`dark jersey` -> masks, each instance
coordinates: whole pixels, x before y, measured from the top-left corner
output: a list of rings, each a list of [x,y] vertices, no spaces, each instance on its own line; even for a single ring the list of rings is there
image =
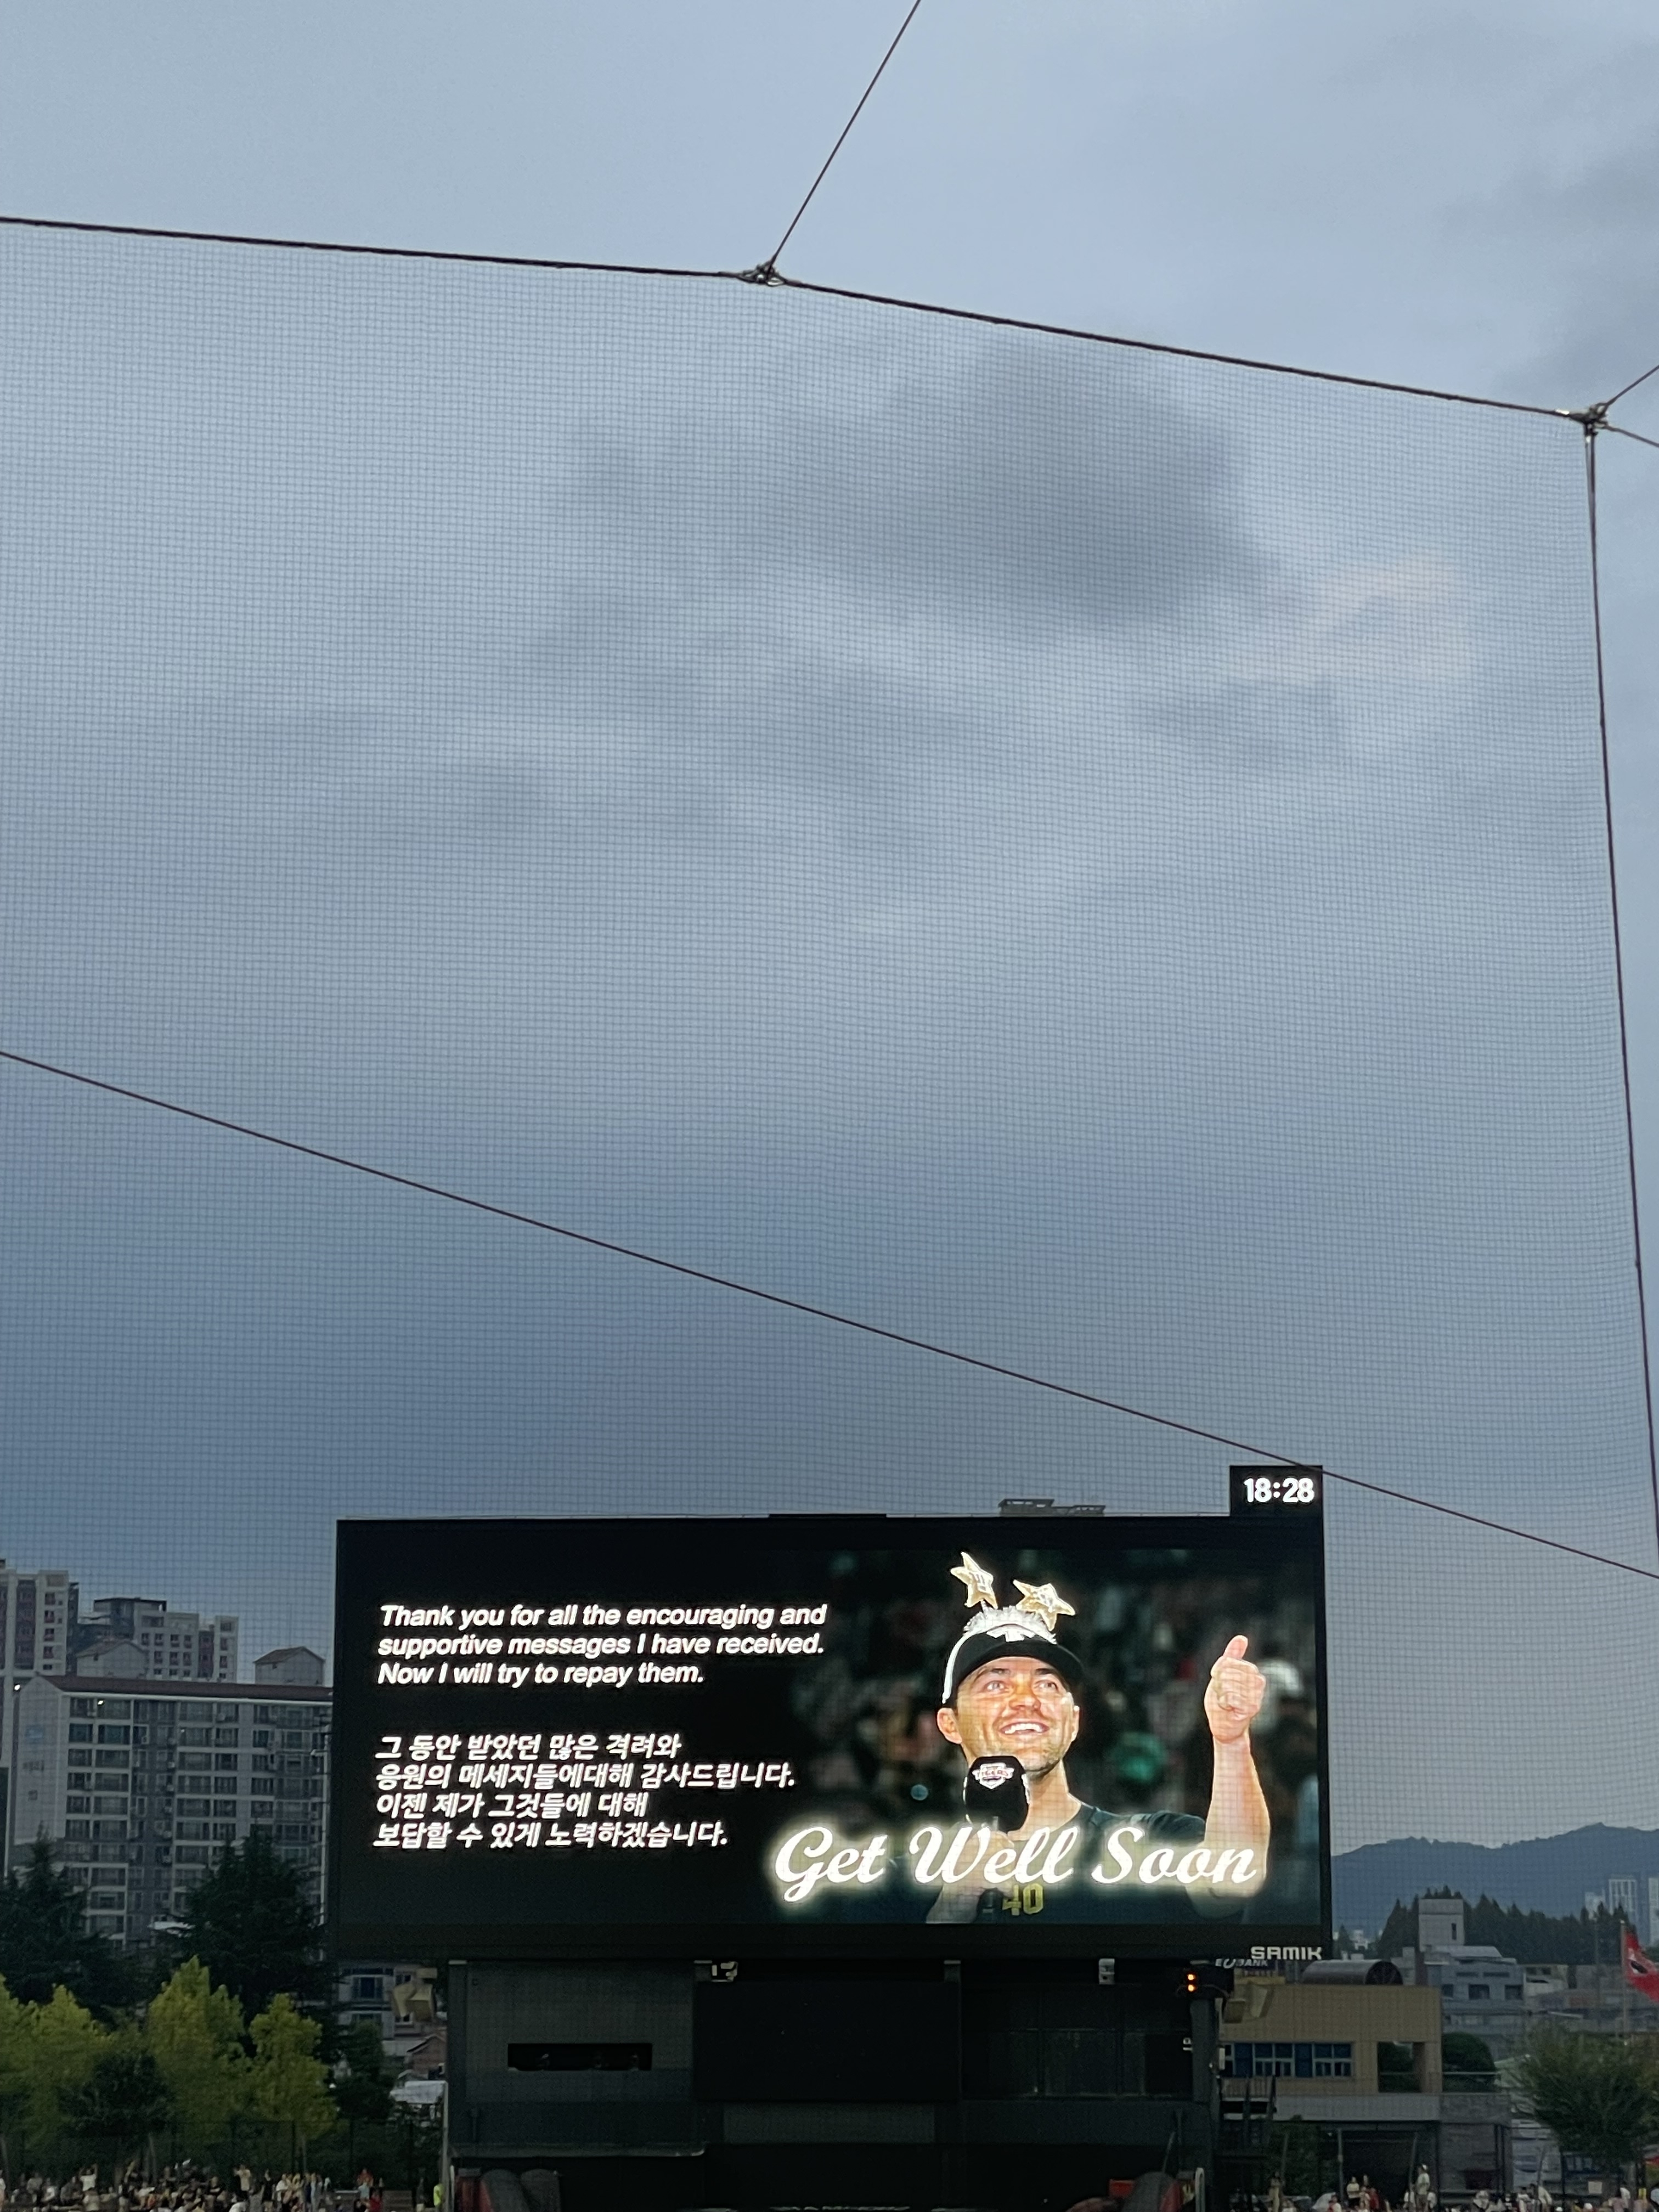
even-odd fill
[[[1143,1884],[1132,1875],[1113,1883],[1096,1883],[1090,1870],[1104,1861],[1109,1873],[1118,1870],[1106,1851],[1106,1838],[1112,1830],[1130,1822],[1144,1832],[1144,1841],[1132,1847],[1136,1858],[1162,1844],[1185,1850],[1204,1842],[1206,1823],[1195,1815],[1170,1812],[1118,1814],[1086,1805],[1073,1825],[1081,1831],[1078,1848],[1070,1861],[1069,1878],[1058,1885],[1033,1881],[1008,1891],[987,1890],[980,1899],[975,1924],[1010,1924],[1030,1918],[1052,1924],[1081,1922],[1138,1923],[1194,1920],[1199,1917],[1186,1889],[1172,1883]]]

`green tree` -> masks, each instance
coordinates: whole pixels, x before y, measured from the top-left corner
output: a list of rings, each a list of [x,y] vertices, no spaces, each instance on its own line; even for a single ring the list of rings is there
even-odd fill
[[[1607,2174],[1620,2172],[1641,2156],[1644,2146],[1659,2131],[1659,2065],[1639,2043],[1610,2036],[1571,2033],[1550,2028],[1533,2036],[1510,2070],[1516,2088],[1532,2114],[1554,2133],[1564,2149],[1593,2159]]]
[[[1414,2049],[1409,2042],[1378,2041],[1377,2051],[1379,2088],[1391,2093],[1411,2092],[1418,2087]]]
[[[391,2109],[390,2094],[393,2078],[386,2066],[379,2028],[371,2021],[358,2021],[345,2029],[340,2039],[340,2057],[332,2078],[332,2092],[341,2118],[346,2123],[348,2164],[355,2166],[359,2129],[364,2126],[378,2127],[385,2122]]]
[[[89,2081],[111,2037],[92,2015],[65,1988],[54,1990],[48,2003],[29,2008],[30,2080],[27,2123],[32,2159],[47,2159],[74,2124],[72,2113],[76,2100]]]
[[[0,2172],[22,2168],[27,2158],[26,2120],[34,2078],[32,2014],[0,1979]]]
[[[1444,2035],[1443,2042],[1443,2066],[1445,2087],[1452,2090],[1474,2091],[1491,2089],[1496,2085],[1496,2064],[1491,2048],[1482,2039],[1468,2033],[1454,2032]]]
[[[397,2173],[404,2185],[419,2198],[428,2192],[431,2183],[441,2175],[443,2127],[441,2111],[435,2107],[415,2107],[400,2103],[391,2106],[386,2130],[386,2154],[382,2164],[387,2174]]]
[[[218,1861],[191,1892],[185,1911],[187,1931],[184,1948],[204,1965],[212,1983],[230,1991],[250,2018],[264,2010],[280,1992],[302,2004],[320,2002],[326,1989],[318,1923],[295,1868],[277,1856],[267,1834],[255,1829],[241,1846],[228,1844]]]
[[[51,1844],[43,1837],[35,1842],[23,1867],[0,1881],[0,1976],[18,2000],[35,2004],[49,2003],[56,1989],[62,1987],[94,2010],[106,2014],[129,2001],[131,1976],[106,1937],[86,1928],[84,1893],[54,1862]]]
[[[100,2145],[113,2163],[127,2153],[141,2149],[171,2117],[172,2100],[153,2055],[143,2048],[134,2031],[113,2039],[99,2053],[85,2081],[62,2094],[63,2115],[75,2131]]]
[[[1471,1944],[1490,1945],[1521,1964],[1581,1964],[1618,1961],[1621,1916],[1603,1910],[1595,1914],[1554,1916],[1500,1904],[1485,1895],[1466,1908],[1465,1940]],[[1372,1955],[1389,1959],[1415,1945],[1417,1939],[1417,1899],[1408,1904],[1397,1900],[1370,1949]]]
[[[250,2107],[259,2118],[289,2130],[300,2165],[304,2166],[307,2142],[334,2125],[337,2114],[329,2092],[326,2069],[318,2055],[322,2033],[319,2023],[301,2012],[288,1994],[279,1993],[252,2022],[250,2033],[255,2052],[250,2082]]]
[[[375,2124],[386,2118],[395,2076],[386,2065],[380,2029],[372,2021],[358,2021],[345,2029],[340,2039],[340,2066],[335,2075],[335,2096],[343,2117],[354,2117]]]
[[[1320,2147],[1320,2130],[1306,2120],[1293,2120],[1283,2124],[1274,2130],[1268,2161],[1268,2172],[1278,2173],[1287,2196],[1316,2196],[1325,2184]]]
[[[207,1969],[193,1957],[180,1966],[149,2003],[144,2022],[144,2041],[169,2094],[179,2146],[191,2155],[211,2155],[226,2136],[234,2117],[244,2106],[248,2093],[248,2062],[244,2045],[244,2019],[240,2005],[224,1988],[213,1988]]]

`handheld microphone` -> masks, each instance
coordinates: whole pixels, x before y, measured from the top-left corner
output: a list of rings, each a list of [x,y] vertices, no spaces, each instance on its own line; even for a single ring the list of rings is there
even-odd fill
[[[1005,1755],[988,1755],[972,1761],[963,1782],[963,1804],[970,1819],[988,1818],[1001,1832],[1012,1834],[1024,1826],[1029,1814],[1029,1794],[1024,1771],[1016,1759]]]

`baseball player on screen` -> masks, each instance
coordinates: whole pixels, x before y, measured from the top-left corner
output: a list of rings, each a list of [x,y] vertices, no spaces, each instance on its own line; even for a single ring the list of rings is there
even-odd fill
[[[1023,1595],[1016,1606],[1000,1607],[992,1577],[966,1553],[952,1570],[976,1611],[947,1657],[936,1725],[967,1762],[966,1801],[991,1813],[1001,1841],[1015,1846],[1046,1830],[1054,1838],[1075,1830],[1078,1842],[1064,1885],[989,1876],[1012,1853],[988,1849],[965,1878],[944,1884],[927,1916],[931,1922],[989,1921],[1042,1912],[1053,1919],[1158,1919],[1236,1911],[1260,1889],[1267,1875],[1270,1821],[1252,1752],[1250,1729],[1267,1689],[1264,1675],[1246,1656],[1248,1638],[1234,1635],[1212,1667],[1202,1704],[1213,1752],[1213,1781],[1206,1819],[1171,1811],[1116,1814],[1079,1800],[1068,1784],[1066,1761],[1083,1722],[1084,1662],[1058,1638],[1058,1617],[1075,1612],[1050,1584],[1015,1583]]]

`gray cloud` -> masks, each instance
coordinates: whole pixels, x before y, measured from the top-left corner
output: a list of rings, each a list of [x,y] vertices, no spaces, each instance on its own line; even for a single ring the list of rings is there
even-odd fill
[[[54,342],[22,362],[7,466],[34,562],[12,605],[9,1002],[22,1047],[1425,1492],[1614,1547],[1645,1545],[1589,668],[1571,432],[758,295],[157,250],[0,237]],[[27,1462],[80,1488],[76,1543],[112,1566],[131,1547],[290,1633],[323,1633],[327,1515],[351,1509],[984,1502],[1010,1489],[1213,1504],[1224,1453],[1197,1449],[260,1155],[24,1092],[40,1181],[13,1194],[14,1322],[33,1383],[14,1432]],[[1382,1508],[1346,1509],[1338,1642],[1352,1725],[1377,1751],[1349,1780],[1345,1834],[1389,1832],[1413,1789],[1452,1820],[1489,1725],[1472,1702],[1425,1780],[1398,1705],[1436,1697],[1443,1596]],[[1345,1636],[1380,1611],[1406,1651],[1382,1680]],[[1571,1816],[1583,1772],[1566,1757],[1528,1802],[1541,1824]],[[1565,1636],[1553,1646],[1576,1729],[1598,1661]],[[1495,1697],[1516,1652],[1458,1629]],[[1524,1620],[1549,1578],[1501,1554]]]

